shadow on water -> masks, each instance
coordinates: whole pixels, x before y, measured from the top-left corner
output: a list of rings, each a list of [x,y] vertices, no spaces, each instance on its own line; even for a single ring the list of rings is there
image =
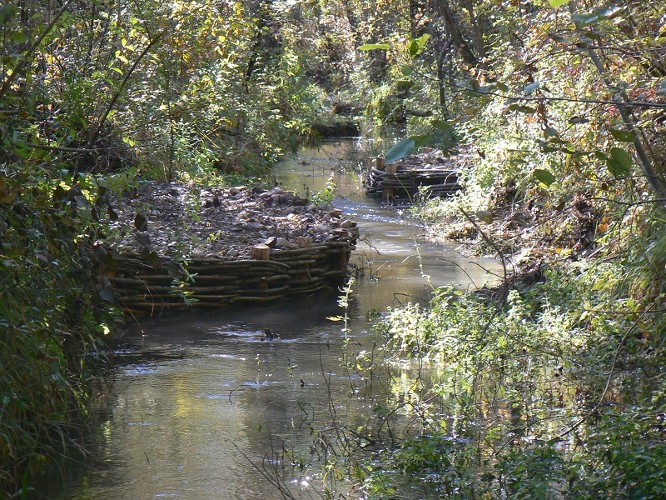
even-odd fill
[[[425,242],[420,225],[404,209],[388,208],[363,195],[358,178],[345,167],[352,161],[358,144],[350,140],[303,151],[299,156],[282,163],[275,171],[280,184],[303,193],[321,191],[331,175],[338,189],[334,204],[358,223],[362,236],[353,261],[363,276],[357,279],[349,302],[347,331],[329,318],[345,313],[338,305],[339,290],[259,307],[230,308],[214,312],[189,312],[135,325],[124,334],[122,347],[115,352],[117,365],[110,389],[95,400],[88,443],[92,454],[85,460],[64,463],[37,487],[34,498],[229,498],[238,499],[279,498],[279,491],[265,478],[279,474],[294,498],[319,498],[316,478],[324,460],[313,447],[313,429],[325,428],[331,421],[331,397],[346,404],[335,406],[336,417],[352,423],[368,411],[368,401],[350,391],[350,375],[342,369],[343,346],[347,341],[369,350],[374,343],[366,319],[367,313],[403,303],[426,300],[434,287],[454,284],[460,287],[480,286],[495,279],[483,269],[497,272],[499,265],[491,259],[470,260],[460,256],[454,248]]]

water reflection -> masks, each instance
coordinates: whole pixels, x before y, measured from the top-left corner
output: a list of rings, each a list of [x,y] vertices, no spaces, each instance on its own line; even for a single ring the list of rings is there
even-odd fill
[[[307,151],[281,166],[277,176],[284,186],[311,193],[322,190],[331,174],[340,194],[334,203],[358,222],[363,239],[353,257],[360,272],[349,302],[349,332],[327,318],[341,314],[337,290],[266,306],[184,314],[136,325],[125,334],[126,347],[117,353],[118,367],[108,400],[97,400],[93,422],[92,455],[83,466],[68,464],[41,484],[34,496],[40,498],[228,498],[238,499],[279,498],[279,492],[270,480],[278,473],[296,498],[317,498],[314,480],[326,456],[322,443],[314,444],[317,429],[328,428],[333,417],[354,426],[373,405],[352,389],[355,382],[340,364],[346,335],[357,348],[371,350],[373,341],[365,320],[367,312],[410,301],[426,299],[433,288],[454,283],[461,287],[480,286],[492,279],[482,268],[499,269],[493,260],[468,261],[456,253],[455,249],[426,242],[421,235],[422,228],[403,210],[383,206],[363,196],[358,179],[341,168],[353,160],[354,143],[338,143]],[[264,331],[267,327],[279,337],[267,341]]]

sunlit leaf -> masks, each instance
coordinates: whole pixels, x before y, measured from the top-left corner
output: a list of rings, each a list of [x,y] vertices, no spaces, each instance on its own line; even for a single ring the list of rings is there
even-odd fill
[[[636,136],[635,132],[625,130],[615,129],[610,129],[611,134],[617,141],[631,143],[635,140]]]
[[[335,322],[339,322],[344,320],[345,319],[341,316],[329,316],[325,319]]]
[[[557,8],[564,5],[568,4],[570,0],[549,0],[549,3],[553,8]]]
[[[586,117],[584,116],[574,116],[568,120],[570,124],[582,124],[589,123],[590,120]]]
[[[9,37],[9,38],[13,43],[20,44],[25,42],[29,39],[28,38],[23,32],[13,32]]]
[[[534,178],[541,183],[548,187],[557,181],[556,177],[549,171],[545,169],[535,169],[533,173]]]
[[[14,16],[17,10],[16,5],[10,2],[3,4],[0,8],[0,24],[4,25],[8,21]]]
[[[584,26],[590,24],[597,22],[600,18],[594,14],[572,14],[572,20],[576,23]]]
[[[510,110],[528,114],[532,114],[536,112],[536,109],[532,107],[524,105],[522,105],[514,103],[509,106]]]
[[[415,147],[415,142],[412,138],[408,138],[399,142],[392,147],[386,152],[385,157],[385,162],[389,164],[410,155],[414,151]]]
[[[507,92],[509,89],[508,85],[502,82],[496,82],[494,85],[496,89],[502,92]]]
[[[606,160],[606,164],[609,172],[617,178],[620,178],[626,176],[630,173],[633,160],[630,154],[621,148],[614,147],[609,150],[610,154]]]
[[[648,246],[648,254],[653,261],[662,262],[666,261],[666,232],[662,232],[661,236]]]
[[[415,39],[415,40],[419,45],[419,47],[424,48],[426,44],[431,37],[431,35],[426,33]]]
[[[540,87],[540,82],[535,82],[531,84],[526,86],[523,90],[523,91],[525,95],[529,95],[534,92],[534,91]]]
[[[412,40],[409,45],[409,52],[411,57],[415,57],[418,53],[419,47],[418,48],[418,44],[416,41]]]
[[[388,50],[390,46],[386,43],[372,43],[370,44],[365,44],[359,47],[358,50],[366,51],[375,50]]]
[[[106,325],[106,324],[102,323],[98,325],[97,330],[103,335],[109,335],[111,332],[110,328]]]
[[[591,13],[575,14],[572,15],[572,20],[576,23],[580,25],[584,26],[596,23],[603,19],[607,19],[611,17],[623,8],[616,6],[610,6],[608,7],[600,8]]]
[[[416,135],[410,136],[410,139],[414,141],[415,145],[415,147],[419,147],[426,146],[432,142],[433,138],[431,134],[419,134],[421,135]]]
[[[401,90],[407,90],[414,86],[414,82],[410,80],[400,79],[402,80],[397,80],[395,83],[397,88]]]

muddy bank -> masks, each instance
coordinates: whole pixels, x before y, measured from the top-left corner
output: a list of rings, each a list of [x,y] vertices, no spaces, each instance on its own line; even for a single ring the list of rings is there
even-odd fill
[[[266,244],[277,250],[290,250],[330,242],[354,242],[359,235],[354,223],[345,218],[339,210],[311,205],[307,199],[277,187],[272,189],[242,187],[220,188],[205,188],[189,184],[145,181],[130,196],[114,197],[111,201],[111,226],[110,243],[120,254],[144,254],[153,252],[159,256],[173,256],[214,257],[227,260],[250,259],[255,245]]]

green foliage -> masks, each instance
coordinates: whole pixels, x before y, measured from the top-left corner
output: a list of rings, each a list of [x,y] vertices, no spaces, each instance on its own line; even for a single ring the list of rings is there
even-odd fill
[[[557,181],[556,177],[549,171],[544,169],[535,169],[533,174],[536,179],[547,187],[548,187]]]
[[[425,426],[440,429],[436,434],[402,442],[398,452],[382,455],[374,468],[397,472],[370,476],[366,486],[380,495],[412,484],[409,477],[420,477],[423,489],[443,495],[502,497],[547,498],[560,495],[589,498],[622,496],[640,491],[640,497],[656,498],[663,494],[663,425],[658,422],[666,409],[659,367],[666,358],[664,335],[649,332],[663,332],[666,324],[651,302],[636,302],[627,293],[642,282],[633,271],[625,273],[619,263],[581,263],[547,271],[544,281],[528,288],[511,290],[504,303],[483,294],[467,294],[448,288],[438,290],[430,309],[412,305],[393,310],[379,327],[389,341],[389,352],[428,361],[431,385],[411,385],[414,400],[436,402],[430,407],[420,403],[414,414]],[[644,288],[662,307],[664,291]]]
[[[322,96],[304,73],[303,62],[308,60],[289,46],[274,43],[277,38],[293,39],[299,26],[276,6],[266,7],[258,20],[250,7],[240,3],[219,5],[208,0],[193,2],[139,2],[116,8],[99,4],[87,9],[68,2],[58,16],[48,18],[37,12],[51,12],[39,5],[24,6],[20,17],[11,8],[4,9],[0,50],[4,55],[3,84],[0,100],[7,115],[0,136],[12,159],[34,164],[59,163],[72,170],[118,171],[131,166],[161,172],[161,177],[174,178],[184,171],[196,174],[215,165],[221,171],[254,175],[263,172],[287,147],[294,148],[308,132],[308,122],[320,111]],[[10,62],[22,49],[18,39],[31,40],[42,37],[25,59]],[[23,21],[28,18],[43,20],[43,24]]]
[[[110,284],[99,271],[111,263],[103,248],[108,223],[118,217],[108,202],[108,190],[120,195],[132,191],[144,178],[179,179],[215,184],[223,181],[238,183],[249,176],[258,176],[287,149],[294,149],[309,133],[329,95],[313,82],[345,83],[353,37],[322,19],[322,29],[332,31],[323,38],[300,13],[302,9],[316,11],[319,6],[273,3],[197,1],[189,2],[76,3],[30,2],[0,6],[0,121],[0,292],[1,359],[3,371],[0,381],[0,478],[3,494],[14,495],[22,476],[28,485],[36,466],[45,461],[55,442],[66,443],[65,429],[85,414],[86,390],[100,335],[106,333],[115,298]],[[174,292],[190,301],[188,286],[197,279],[183,267],[174,276]],[[335,191],[331,183],[320,196],[319,203],[330,203]]]
[[[429,133],[426,116],[447,120],[464,144],[474,144],[495,167],[497,184],[502,186],[507,178],[536,179],[540,184],[571,192],[571,185],[577,185],[579,191],[597,186],[597,182],[618,182],[639,175],[660,198],[666,194],[666,173],[660,159],[666,146],[655,120],[664,106],[659,97],[662,86],[663,62],[653,57],[654,33],[649,26],[658,26],[662,8],[648,12],[631,5],[608,6],[597,3],[586,5],[584,12],[562,8],[569,2],[561,1],[538,4],[528,9],[520,5],[497,7],[487,2],[477,1],[461,6],[443,0],[437,9],[410,10],[411,27],[402,32],[382,33],[380,39],[387,40],[386,59],[389,66],[376,88],[383,89],[381,99],[367,109],[370,115],[381,120],[397,115],[407,122],[407,134]],[[506,156],[507,150],[528,152],[518,161]],[[631,46],[631,54],[622,49],[601,52],[595,48]],[[633,119],[622,111],[633,98],[636,103],[628,106],[635,114]],[[410,86],[403,92],[386,90],[399,87],[406,79]],[[468,172],[474,184],[476,172]],[[603,78],[604,87],[598,86],[599,78]]]
[[[369,126],[398,125],[406,137],[385,153],[390,163],[428,144],[453,152],[462,144],[461,175],[466,193],[446,201],[430,201],[427,214],[434,224],[453,214],[503,210],[540,223],[529,232],[540,237],[545,251],[582,256],[571,235],[585,229],[608,261],[554,266],[546,281],[528,290],[512,290],[504,303],[441,289],[431,309],[411,305],[390,314],[384,330],[396,352],[429,360],[439,378],[430,394],[416,394],[403,383],[400,389],[428,433],[404,441],[398,453],[386,446],[381,454],[388,468],[356,467],[369,489],[393,496],[401,480],[418,489],[407,476],[420,474],[432,495],[545,497],[552,493],[577,496],[662,496],[664,451],[657,438],[665,405],[657,386],[664,354],[663,319],[665,243],[663,212],[643,208],[665,195],[663,112],[663,6],[646,9],[637,3],[587,3],[582,11],[563,0],[525,2],[378,2],[145,2],[124,3],[12,2],[0,6],[0,212],[1,354],[0,480],[15,487],[19,476],[44,460],[45,444],[63,435],[62,426],[74,412],[84,413],[90,355],[106,327],[114,293],[98,272],[106,257],[98,244],[115,212],[106,202],[106,190],[130,191],[145,177],[215,183],[261,175],[275,159],[311,135],[325,108],[342,101],[366,109]],[[174,274],[176,292],[187,298],[192,275]],[[332,182],[312,199],[315,204],[330,204],[336,189]],[[441,402],[437,414],[428,397]],[[545,212],[563,216],[538,219]]]
[[[101,282],[98,270],[105,253],[94,245],[100,228],[93,222],[106,207],[101,203],[106,189],[84,174],[49,180],[45,178],[37,180],[24,174],[0,179],[0,330],[0,363],[3,367],[0,380],[0,492],[11,496],[18,488],[20,478],[29,486],[31,479],[53,454],[63,454],[76,437],[78,425],[87,413],[88,383],[105,363],[101,339],[109,330],[108,305],[115,299],[108,286]]]
[[[375,50],[388,50],[391,46],[387,43],[372,43],[370,44],[365,44],[359,47],[358,50],[364,51]]]
[[[385,155],[385,160],[387,164],[393,163],[409,155],[414,151],[416,143],[413,139],[407,138],[397,143],[388,150]]]
[[[316,206],[330,206],[336,197],[336,185],[334,181],[334,177],[332,173],[327,181],[326,186],[322,190],[312,194],[310,201]]]

